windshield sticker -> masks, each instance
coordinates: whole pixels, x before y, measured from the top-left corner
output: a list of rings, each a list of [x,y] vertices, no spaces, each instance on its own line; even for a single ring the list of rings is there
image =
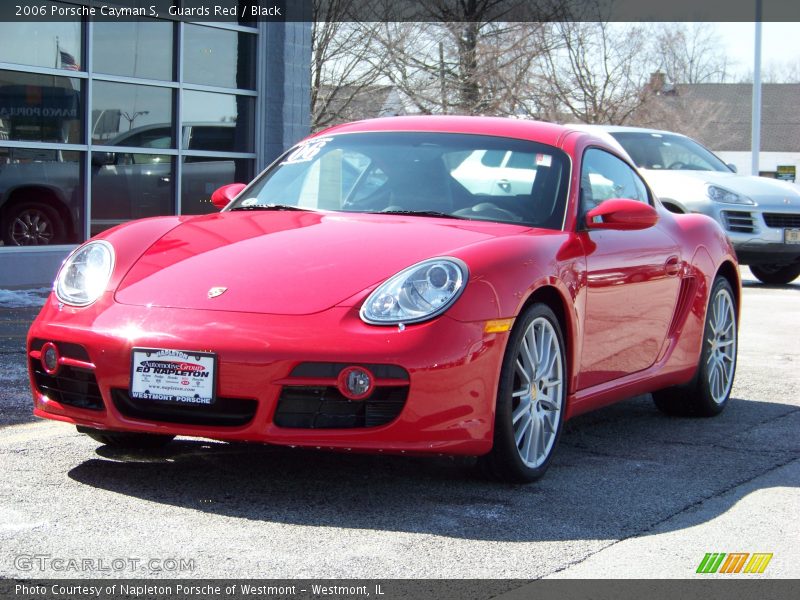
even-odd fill
[[[257,198],[249,198],[244,200],[240,203],[240,206],[245,207],[255,206],[259,203]]]
[[[544,167],[551,167],[552,159],[551,155],[543,154],[536,154],[536,165]]]
[[[329,137],[328,138],[314,139],[308,141],[300,144],[289,154],[285,160],[280,163],[282,165],[293,164],[311,161],[333,138]]]

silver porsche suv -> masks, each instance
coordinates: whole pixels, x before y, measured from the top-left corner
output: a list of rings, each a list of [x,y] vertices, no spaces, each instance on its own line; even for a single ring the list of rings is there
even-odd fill
[[[758,279],[768,284],[786,284],[800,276],[800,187],[790,183],[762,177],[739,175],[710,151],[689,137],[671,132],[631,127],[586,125],[579,127],[602,137],[627,153],[663,204],[676,213],[694,212],[708,215],[720,223],[735,247],[740,263],[747,265]]]

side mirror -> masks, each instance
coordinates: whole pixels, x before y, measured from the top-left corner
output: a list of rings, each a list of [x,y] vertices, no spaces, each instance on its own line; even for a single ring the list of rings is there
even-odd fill
[[[606,200],[586,214],[586,226],[590,229],[635,230],[645,229],[655,225],[658,220],[658,215],[655,209],[647,203],[629,199],[614,198]]]
[[[734,173],[738,173],[738,171],[736,165],[732,163],[728,163],[727,165],[730,170]]]
[[[93,166],[106,166],[115,164],[117,157],[116,153],[112,152],[92,152],[92,157],[91,161]]]
[[[240,183],[233,183],[221,187],[214,191],[211,197],[211,201],[214,206],[220,210],[226,207],[246,186],[246,184]]]

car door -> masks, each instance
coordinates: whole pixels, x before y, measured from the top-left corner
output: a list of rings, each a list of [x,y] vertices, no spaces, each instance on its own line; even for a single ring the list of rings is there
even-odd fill
[[[585,314],[585,332],[579,374],[578,387],[582,389],[607,382],[648,368],[655,362],[666,338],[678,296],[680,259],[679,246],[660,224],[641,230],[589,230],[585,228],[585,214],[604,200],[612,198],[628,198],[649,203],[653,202],[646,186],[633,168],[610,152],[597,148],[588,148],[583,155],[581,170],[579,233],[586,250],[587,270],[587,290]]]

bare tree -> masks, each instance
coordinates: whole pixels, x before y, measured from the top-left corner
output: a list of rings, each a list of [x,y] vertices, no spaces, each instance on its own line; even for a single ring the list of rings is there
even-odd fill
[[[420,9],[425,22],[388,22],[383,25],[381,40],[388,62],[385,76],[420,113],[489,114],[516,114],[533,62],[545,49],[547,26],[537,22],[504,22],[503,17],[527,8],[524,0],[431,0]],[[551,15],[548,2],[537,2],[535,15],[543,17]]]
[[[539,102],[562,114],[564,118],[590,123],[624,124],[646,100],[648,93],[647,83],[654,65],[647,27],[643,25],[611,24],[607,22],[561,22],[553,26],[559,49],[543,55],[535,81],[541,91]]]
[[[712,25],[708,23],[663,23],[655,30],[655,37],[659,59],[659,70],[664,72],[668,81],[673,84],[724,83],[729,77],[729,62],[719,35]]]
[[[761,78],[763,83],[800,83],[800,60],[796,59],[791,59],[784,61],[771,61],[763,67]],[[739,83],[753,83],[753,74],[750,70],[747,74],[739,79]]]
[[[353,20],[353,12],[358,6],[359,0],[312,0],[312,20],[311,111],[312,130],[317,130],[334,123],[350,118],[352,105],[381,78],[383,62],[375,42],[378,27],[378,23],[360,23]]]

